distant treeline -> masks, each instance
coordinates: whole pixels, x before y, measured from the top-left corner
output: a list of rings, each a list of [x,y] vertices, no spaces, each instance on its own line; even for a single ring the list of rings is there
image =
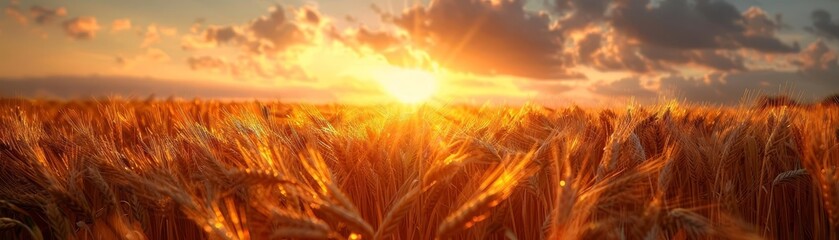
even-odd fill
[[[787,107],[811,107],[819,105],[824,106],[839,106],[839,94],[835,94],[824,98],[820,101],[809,103],[802,103],[797,101],[790,97],[785,95],[773,96],[762,96],[755,102],[754,107],[757,108],[762,109],[778,107],[786,106]]]

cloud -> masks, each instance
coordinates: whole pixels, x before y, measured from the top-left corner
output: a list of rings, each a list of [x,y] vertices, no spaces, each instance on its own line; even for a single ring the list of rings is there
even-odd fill
[[[214,71],[223,72],[227,71],[227,65],[228,65],[226,61],[222,59],[209,56],[192,56],[187,59],[188,66],[193,70],[207,70]]]
[[[770,69],[728,72],[724,71],[716,71],[700,77],[684,76],[677,72],[662,76],[634,76],[625,78],[612,82],[602,82],[592,85],[589,90],[603,96],[614,97],[633,97],[651,99],[659,95],[663,95],[695,102],[720,103],[725,104],[737,104],[746,92],[756,92],[764,94],[789,94],[802,97],[806,100],[816,100],[831,94],[836,94],[839,87],[839,54],[819,40],[812,43],[801,51],[795,58],[790,60],[790,64],[798,67],[798,71],[785,71]]]
[[[78,17],[64,21],[62,25],[65,32],[67,36],[74,39],[81,40],[94,39],[96,32],[100,30],[100,26],[99,26],[96,18],[91,16],[82,16]]]
[[[205,39],[208,41],[223,43],[231,42],[235,38],[241,36],[240,29],[239,31],[236,27],[230,26],[224,27],[212,27],[208,28],[205,32]]]
[[[0,78],[0,85],[4,86],[0,91],[0,97],[40,97],[68,99],[73,98],[122,96],[144,98],[149,96],[191,98],[213,98],[246,100],[253,99],[292,101],[332,102],[336,101],[336,92],[312,87],[300,86],[268,86],[238,82],[221,82],[186,79],[182,80],[145,77],[115,76],[106,76],[92,75],[88,76],[72,75],[58,75],[54,76],[13,78]]]
[[[252,50],[259,53],[269,53],[283,51],[293,46],[303,44],[308,41],[310,36],[300,28],[300,26],[294,22],[293,18],[287,18],[285,9],[278,5],[271,8],[269,15],[258,18],[252,21],[246,28],[254,38],[249,40],[249,45],[253,46]]]
[[[819,40],[811,44],[800,53],[797,59],[792,60],[793,65],[799,66],[802,71],[811,71],[826,70],[839,67],[837,64],[837,53],[831,49],[823,42]]]
[[[742,23],[746,30],[745,35],[756,36],[763,36],[768,38],[772,38],[776,34],[777,30],[781,29],[783,25],[782,19],[780,14],[775,15],[774,18],[770,18],[768,14],[762,9],[758,7],[751,7],[742,13],[743,18]]]
[[[636,97],[649,102],[659,95],[666,96],[690,102],[715,103],[730,105],[738,104],[747,93],[756,94],[788,94],[796,96],[801,96],[804,100],[813,101],[835,93],[839,87],[839,83],[833,79],[824,79],[819,76],[804,72],[791,72],[771,70],[758,70],[747,72],[715,72],[699,77],[692,77],[676,74],[650,78],[645,78],[636,76],[622,79],[614,82],[595,84],[589,90],[605,97],[614,98]],[[646,86],[643,82],[649,82]]]
[[[202,30],[196,29],[195,33],[182,37],[182,49],[193,51],[223,47],[233,47],[239,55],[233,59],[226,59],[215,56],[204,55],[187,58],[187,64],[194,70],[208,70],[230,74],[236,77],[244,78],[255,77],[270,79],[281,77],[288,79],[309,81],[314,79],[297,64],[296,58],[304,46],[310,46],[316,43],[322,34],[322,25],[325,20],[316,9],[309,7],[295,9],[291,8],[287,9],[278,5],[270,7],[267,15],[261,16],[244,24],[219,26],[212,25]]]
[[[317,25],[321,23],[322,18],[317,10],[310,7],[303,7],[299,12],[301,16],[298,18],[303,19],[310,24],[314,24]]]
[[[166,52],[160,49],[153,48],[149,48],[144,56],[147,59],[154,61],[167,61],[171,58],[170,57]]]
[[[4,12],[6,16],[12,19],[16,22],[21,25],[26,25],[28,24],[28,20],[26,16],[25,16],[17,5],[9,5],[4,8]]]
[[[576,42],[577,47],[576,52],[576,58],[579,65],[585,65],[601,71],[621,71],[626,70],[637,73],[654,73],[662,71],[667,72],[671,72],[675,70],[665,61],[659,61],[643,55],[643,53],[651,53],[662,52],[658,49],[652,48],[648,48],[646,52],[640,50],[640,46],[626,37],[612,30],[604,32],[593,32],[588,34]],[[691,58],[683,56],[688,52],[684,51],[676,51],[669,55],[673,59],[681,59],[682,63],[687,62],[683,58]],[[668,54],[660,54],[663,56],[668,56]]]
[[[131,20],[127,18],[123,18],[119,19],[116,19],[112,21],[111,26],[111,32],[118,32],[131,29],[132,25]]]
[[[799,54],[797,59],[793,59],[791,63],[799,67],[799,73],[805,76],[806,78],[815,79],[826,84],[835,89],[839,89],[839,54],[835,50],[831,49],[825,44],[820,39],[811,44]]]
[[[155,24],[148,25],[144,34],[143,35],[143,42],[141,43],[141,47],[145,48],[160,42],[161,40],[161,35],[168,36],[173,36],[177,35],[177,29],[170,27],[159,26]]]
[[[270,8],[268,15],[261,16],[243,25],[209,26],[198,34],[185,37],[182,44],[183,48],[188,50],[206,48],[211,48],[226,44],[232,44],[247,50],[254,54],[273,54],[282,52],[298,46],[308,45],[317,33],[308,31],[301,25],[305,24],[318,23],[323,19],[313,8],[302,8],[296,18],[287,16],[288,10],[281,6],[277,5]]]
[[[747,70],[746,59],[737,52],[710,49],[700,50],[685,50],[679,51],[669,48],[651,45],[634,45],[628,40],[618,35],[608,35],[604,40],[599,33],[591,33],[578,42],[577,58],[580,63],[602,71],[612,71],[627,70],[635,73],[652,74],[663,72],[670,73],[677,71],[675,67],[684,66],[701,67],[724,71],[738,71]]]
[[[812,12],[811,17],[813,21],[813,26],[809,30],[815,33],[826,37],[830,39],[839,40],[839,22],[835,22],[833,21],[830,13],[821,9],[819,9]]]
[[[167,62],[171,60],[170,55],[164,51],[160,49],[154,48],[147,48],[144,53],[139,54],[131,57],[117,56],[115,59],[116,63],[122,67],[126,68],[130,68],[141,62]]]
[[[552,10],[557,13],[559,13],[562,17],[559,21],[559,25],[563,30],[564,32],[580,30],[596,24],[604,19],[604,16],[610,5],[611,0],[556,0],[552,2]]]
[[[682,0],[664,0],[652,6],[649,0],[638,0],[636,1],[618,1],[613,10],[610,24],[623,34],[649,45],[679,49],[728,49],[743,48],[770,53],[784,53],[797,52],[798,46],[784,43],[774,36],[774,30],[766,27],[767,23],[774,24],[774,20],[770,20],[758,9],[753,8],[743,13],[739,12],[734,6],[724,1],[698,0],[694,1]]]
[[[653,61],[657,61],[664,63],[679,65],[688,65],[692,64],[706,67],[718,70],[728,71],[737,70],[746,70],[745,60],[739,53],[721,50],[715,50],[711,49],[705,50],[681,51],[674,51],[669,48],[660,47],[652,45],[642,45],[638,48],[640,54],[644,57]]]
[[[789,44],[782,42],[777,36],[777,31],[783,26],[780,15],[771,16],[760,8],[753,7],[741,12],[725,1],[692,0],[665,0],[654,3],[648,0],[626,1],[599,1],[582,3],[583,0],[560,0],[555,3],[560,12],[567,15],[558,22],[570,34],[582,34],[581,37],[574,38],[572,51],[578,64],[587,65],[602,71],[615,71],[628,70],[635,73],[651,74],[676,72],[681,67],[701,67],[719,71],[748,71],[747,63],[757,58],[799,52],[798,43]]]
[[[409,9],[398,15],[385,14],[386,19],[408,33],[414,46],[426,50],[432,58],[447,68],[467,72],[483,74],[498,74],[540,79],[584,78],[581,74],[572,72],[568,69],[570,65],[563,53],[564,48],[561,33],[552,23],[551,19],[547,13],[533,12],[525,9],[523,0],[490,1],[486,0],[434,0],[427,6],[419,6]]]
[[[787,72],[771,70],[757,70],[757,71],[733,73],[715,73],[707,75],[701,81],[685,78],[664,78],[660,84],[662,89],[673,89],[690,101],[712,102],[732,104],[738,102],[747,91],[765,94],[782,94],[799,95],[806,100],[813,101],[834,93],[839,89],[839,81],[822,79],[800,72]]]
[[[365,25],[339,33],[333,28],[330,33],[332,38],[342,43],[360,53],[365,54],[369,53],[378,54],[385,58],[390,64],[398,66],[418,67],[427,66],[428,63],[426,58],[418,57],[407,48],[407,39],[403,37],[387,31],[377,31],[368,29]]]
[[[335,37],[352,47],[366,47],[377,52],[387,52],[392,51],[397,48],[400,48],[404,40],[390,32],[380,31],[373,31],[364,26],[349,31],[343,35],[335,35]]]
[[[241,30],[236,26],[209,26],[209,27],[196,35],[188,35],[183,38],[181,45],[183,50],[190,50],[214,48],[224,44],[231,43],[235,41],[241,41],[244,36]]]
[[[193,56],[186,59],[187,63],[191,70],[198,71],[207,71],[215,73],[226,73],[240,79],[249,79],[255,77],[266,79],[272,79],[278,77],[283,77],[289,80],[302,81],[314,81],[316,79],[308,74],[302,67],[295,65],[286,65],[274,63],[270,59],[263,57],[241,57],[232,61],[224,58],[211,56]]]
[[[30,13],[35,23],[43,25],[44,24],[50,23],[61,17],[67,16],[67,10],[63,7],[58,7],[54,9],[50,9],[37,5],[35,5],[30,8]]]
[[[684,67],[699,67],[720,71],[748,71],[748,64],[752,57],[794,53],[800,50],[797,43],[784,43],[776,35],[783,24],[779,15],[771,16],[760,8],[752,7],[742,12],[726,1],[697,0],[666,0],[653,2],[649,0],[615,1],[609,0],[553,0],[550,5],[554,15],[526,10],[522,0],[434,0],[429,5],[410,8],[398,14],[380,13],[387,23],[392,23],[405,32],[405,36],[388,31],[372,31],[363,26],[337,35],[336,39],[356,48],[364,47],[384,55],[391,63],[404,64],[400,59],[409,58],[406,49],[412,46],[426,51],[432,59],[449,69],[488,75],[502,74],[535,79],[551,79],[583,77],[569,69],[578,66],[588,66],[601,71],[629,71],[642,74],[673,73]]]

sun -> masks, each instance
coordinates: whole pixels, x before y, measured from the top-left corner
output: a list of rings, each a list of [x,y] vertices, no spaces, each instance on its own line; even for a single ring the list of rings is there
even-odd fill
[[[425,102],[437,92],[438,86],[437,78],[430,72],[419,69],[410,69],[394,67],[388,67],[374,72],[374,77],[380,84],[385,91],[399,101],[406,104],[415,104]]]

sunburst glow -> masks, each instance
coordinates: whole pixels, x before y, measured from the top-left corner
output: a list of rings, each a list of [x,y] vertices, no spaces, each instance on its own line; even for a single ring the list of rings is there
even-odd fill
[[[436,93],[438,89],[438,82],[436,76],[430,72],[418,69],[408,69],[402,68],[390,67],[376,72],[374,75],[375,80],[378,81],[384,90],[393,97],[403,103],[410,104],[416,104],[426,101]]]

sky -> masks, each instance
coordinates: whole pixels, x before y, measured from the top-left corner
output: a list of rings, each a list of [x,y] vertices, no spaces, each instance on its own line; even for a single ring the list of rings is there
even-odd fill
[[[740,103],[744,95],[787,94],[804,101],[814,101],[839,92],[839,0],[363,0],[345,1],[279,0],[181,0],[112,1],[108,0],[4,0],[0,31],[0,97],[82,98],[107,96],[242,99],[275,99],[292,102],[370,104],[417,101],[426,98],[444,102],[515,104],[534,102],[546,105],[595,105],[624,104],[628,101],[651,103],[667,100],[730,105]]]

